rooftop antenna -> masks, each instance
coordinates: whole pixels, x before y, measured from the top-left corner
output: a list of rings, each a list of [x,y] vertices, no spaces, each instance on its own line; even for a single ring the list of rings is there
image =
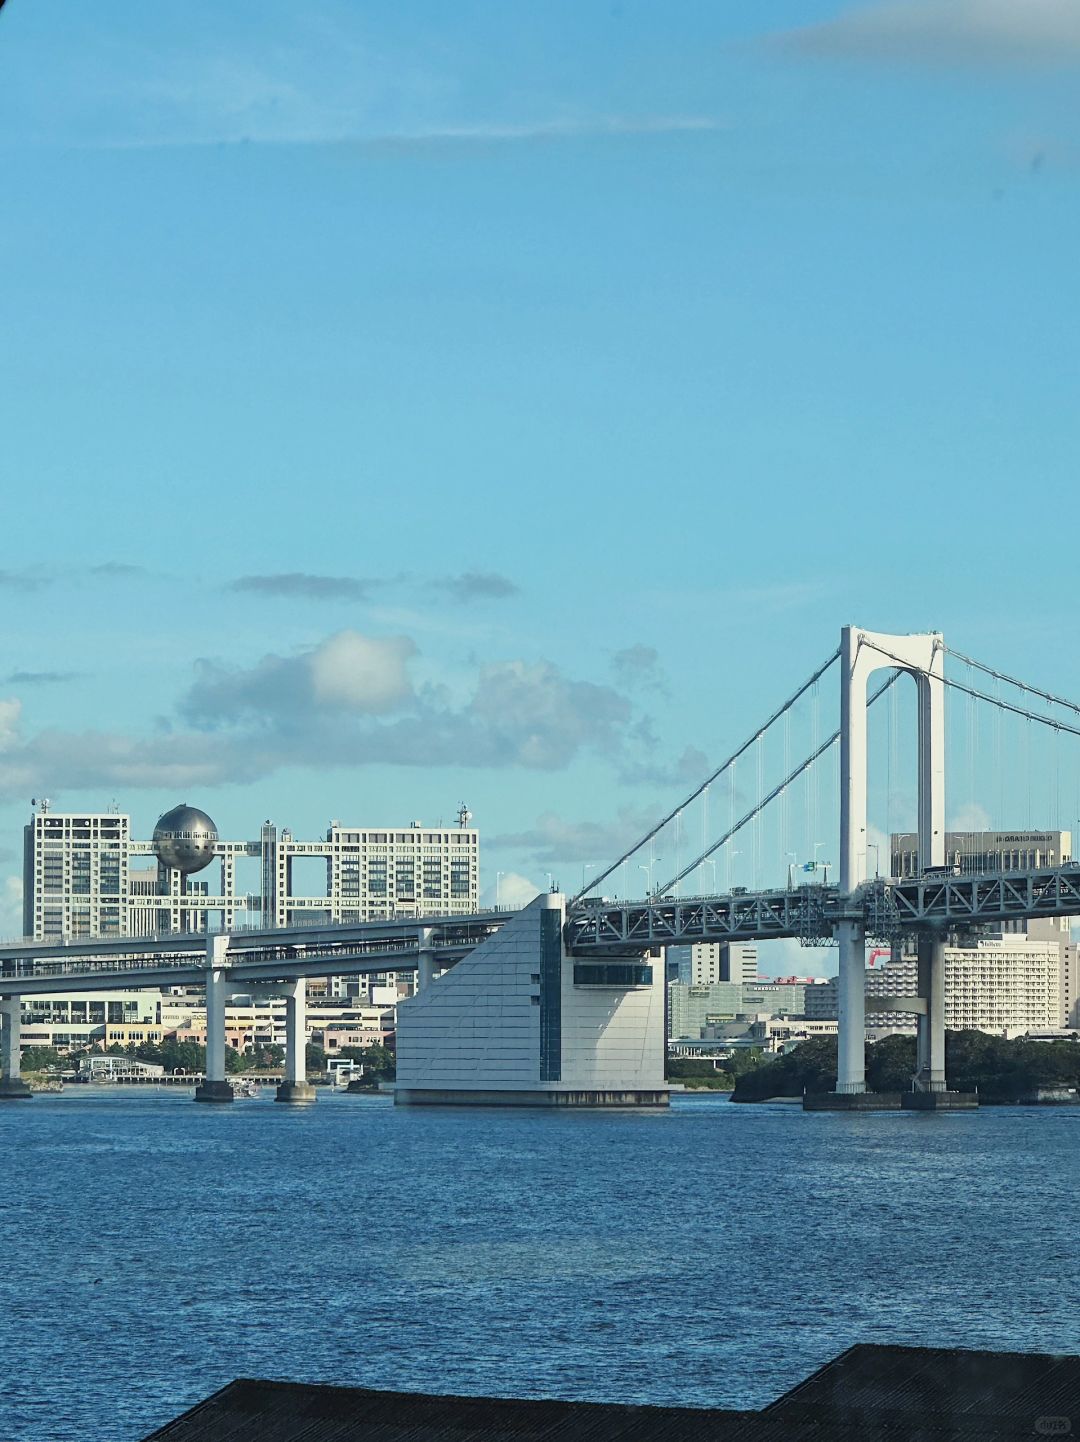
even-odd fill
[[[463,802],[460,807],[458,814],[458,824],[461,829],[467,828],[473,814],[468,810],[467,805]]]
[[[32,798],[31,801],[32,806],[40,806],[40,810],[42,814],[46,814],[49,810],[51,804],[49,798],[44,797],[39,800],[38,798]]]

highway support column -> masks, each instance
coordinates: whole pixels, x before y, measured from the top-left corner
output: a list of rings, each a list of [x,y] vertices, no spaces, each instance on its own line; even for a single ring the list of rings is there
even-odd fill
[[[225,1064],[225,1008],[227,989],[225,965],[229,939],[227,934],[216,934],[207,938],[207,962],[205,986],[206,1004],[206,1078],[196,1090],[195,1097],[196,1102],[218,1103],[233,1102],[234,1096],[233,1089],[226,1077]]]
[[[418,965],[416,990],[418,994],[426,990],[434,980],[435,968],[435,957],[431,945],[433,930],[429,927],[421,927],[418,932],[417,940],[418,948]]]
[[[285,1076],[276,1093],[276,1101],[286,1103],[313,1103],[316,1099],[315,1089],[307,1080],[306,1056],[307,1036],[306,1013],[306,979],[301,977],[289,982],[286,994],[286,1055]]]
[[[836,928],[839,949],[838,1000],[838,1069],[836,1091],[837,1095],[858,1095],[865,1092],[865,931],[857,921],[844,921]]]
[[[2,1028],[0,1039],[0,1100],[29,1099],[33,1093],[21,1077],[21,998],[16,995],[0,998],[0,1021]]]
[[[972,1093],[962,1093],[948,1089],[945,1061],[945,935],[939,930],[921,932],[918,937],[918,987],[920,996],[925,1000],[925,1013],[918,1015],[917,1048],[917,1068],[911,1091],[902,1097],[902,1107],[910,1110],[968,1110],[978,1106],[978,1097]]]

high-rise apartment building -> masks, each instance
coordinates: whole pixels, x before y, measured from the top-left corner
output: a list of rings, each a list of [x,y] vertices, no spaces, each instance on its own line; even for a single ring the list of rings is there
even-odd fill
[[[946,834],[946,860],[965,872],[1014,871],[1059,865],[1072,859],[1071,831],[1049,830],[1045,831],[951,831]],[[1025,936],[1030,940],[1051,943],[1056,947],[1059,959],[1058,1014],[1051,1027],[1080,1026],[1080,960],[1077,949],[1070,939],[1071,918],[1063,917],[1006,922],[1002,926],[1002,934]],[[891,876],[901,878],[919,875],[920,869],[917,835],[894,833],[890,839]]]
[[[718,982],[752,983],[757,979],[757,945],[745,943],[695,943],[690,945],[670,946],[666,948],[667,978],[691,985],[706,985]]]
[[[1001,1036],[1019,1036],[1031,1030],[1053,1029],[1061,1025],[1061,952],[1056,942],[1009,934],[979,940],[975,945],[945,947],[945,1025],[947,1030],[977,1030]],[[874,1010],[874,997],[918,995],[917,958],[911,953],[867,967],[865,985],[867,1028],[916,1031],[915,1013]],[[837,990],[835,978],[825,985],[806,988],[806,1014],[817,1019],[836,1016]]]
[[[322,840],[302,841],[267,821],[255,840],[222,840],[208,815],[191,807],[178,807],[161,819],[151,841],[133,838],[128,814],[55,811],[42,802],[24,831],[24,935],[39,939],[132,935],[257,925],[266,927],[473,912],[479,905],[479,836],[463,807],[456,826],[352,827],[333,820]]]

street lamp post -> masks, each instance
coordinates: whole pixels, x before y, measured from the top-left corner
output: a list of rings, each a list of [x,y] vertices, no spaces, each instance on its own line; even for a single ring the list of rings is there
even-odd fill
[[[647,876],[647,897],[651,898],[653,891],[653,868],[656,863],[663,860],[663,857],[650,857],[649,864],[639,864],[639,869],[645,871]]]

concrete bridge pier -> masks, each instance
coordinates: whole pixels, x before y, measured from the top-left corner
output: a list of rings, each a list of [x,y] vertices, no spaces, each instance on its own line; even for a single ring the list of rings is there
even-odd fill
[[[865,1094],[865,931],[858,922],[845,921],[837,929],[839,949],[838,1000],[838,1064],[836,1093],[843,1097]]]
[[[207,965],[205,986],[206,996],[207,1038],[206,1050],[207,1056],[205,1081],[196,1088],[195,1098],[197,1102],[225,1103],[234,1101],[234,1093],[226,1077],[225,1062],[225,1008],[227,992],[225,965],[229,939],[227,935],[214,935],[207,938]]]
[[[945,1092],[947,1088],[945,1073],[944,976],[944,941],[940,933],[921,933],[918,939],[918,994],[926,1001],[926,1012],[918,1016],[917,1047],[917,1067],[913,1090],[926,1093]]]
[[[950,1090],[947,1083],[945,1057],[945,935],[939,930],[921,932],[918,938],[918,988],[925,1010],[919,1014],[917,1026],[917,1068],[911,1091],[902,1097],[902,1107],[912,1110],[966,1110],[978,1106],[977,1095]]]
[[[315,1089],[307,1080],[306,1057],[306,979],[301,977],[289,983],[286,992],[286,1058],[284,1079],[277,1089],[275,1101],[286,1103],[313,1103],[316,1099]]]
[[[416,987],[417,994],[426,990],[434,980],[435,970],[435,956],[431,948],[432,928],[428,927],[421,927],[418,933],[418,965]]]
[[[28,1099],[33,1094],[21,1077],[21,998],[17,995],[0,998],[0,1017],[2,1021],[2,1033],[0,1037],[0,1100]]]

